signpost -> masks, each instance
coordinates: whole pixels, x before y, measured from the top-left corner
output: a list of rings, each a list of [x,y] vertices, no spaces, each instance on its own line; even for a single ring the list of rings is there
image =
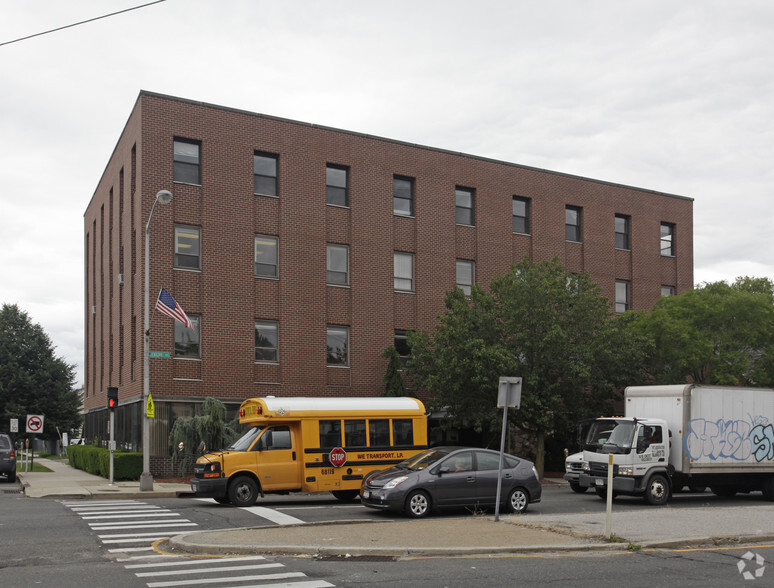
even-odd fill
[[[347,459],[347,455],[344,449],[340,447],[338,447],[331,450],[329,454],[329,460],[334,467],[342,467],[346,463]]]
[[[503,460],[507,426],[507,415],[509,407],[518,409],[520,405],[522,382],[522,378],[518,377],[500,377],[498,384],[498,395],[497,408],[503,407],[503,417],[500,454],[496,497],[495,516],[494,520],[499,522],[499,514],[502,480]]]

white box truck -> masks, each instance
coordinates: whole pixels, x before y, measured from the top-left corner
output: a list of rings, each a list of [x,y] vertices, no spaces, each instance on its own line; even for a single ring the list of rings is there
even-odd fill
[[[601,497],[607,496],[608,465],[611,454],[613,463],[613,495],[640,495],[650,504],[661,505],[668,501],[672,493],[686,486],[693,488],[709,487],[716,495],[731,497],[738,492],[761,491],[767,500],[774,500],[774,389],[689,385],[629,386],[625,391],[625,417],[598,418],[590,427],[583,446],[583,470],[578,481],[581,487],[594,488]]]

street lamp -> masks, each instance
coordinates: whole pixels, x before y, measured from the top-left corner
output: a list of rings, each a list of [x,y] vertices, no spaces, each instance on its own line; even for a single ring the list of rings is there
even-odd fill
[[[167,190],[161,190],[156,195],[145,229],[145,269],[144,292],[144,338],[143,361],[143,399],[141,410],[143,421],[142,441],[143,463],[143,469],[140,480],[140,491],[153,491],[153,478],[150,472],[150,457],[149,453],[150,433],[150,422],[147,416],[147,406],[150,393],[149,351],[149,269],[150,263],[149,259],[150,225],[155,207],[157,203],[168,204],[173,199],[173,194]]]

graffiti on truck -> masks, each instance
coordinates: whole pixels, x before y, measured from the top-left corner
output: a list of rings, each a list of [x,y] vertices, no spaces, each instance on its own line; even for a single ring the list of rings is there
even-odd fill
[[[699,419],[691,420],[684,438],[684,447],[687,454],[694,461],[701,459],[715,460],[728,458],[739,461],[749,461],[753,459],[757,462],[774,459],[774,429],[765,416],[755,416],[748,419],[727,420],[721,419],[714,421]]]

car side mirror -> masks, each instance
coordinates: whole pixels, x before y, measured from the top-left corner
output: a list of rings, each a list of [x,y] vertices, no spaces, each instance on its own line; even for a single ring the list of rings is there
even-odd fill
[[[446,466],[443,466],[433,472],[435,474],[440,475],[449,473],[452,471],[450,467]]]

